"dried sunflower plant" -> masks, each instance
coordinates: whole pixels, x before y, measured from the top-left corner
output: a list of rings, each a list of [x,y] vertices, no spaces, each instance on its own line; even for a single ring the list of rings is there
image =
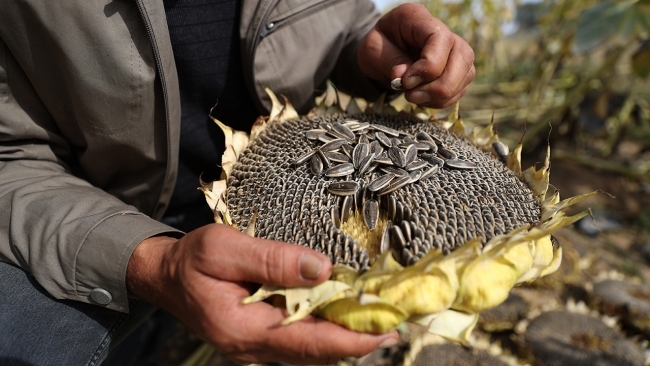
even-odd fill
[[[585,216],[585,212],[572,216],[565,215],[564,209],[594,193],[561,200],[558,192],[549,195],[550,148],[542,167],[521,170],[521,143],[512,152],[500,141],[492,124],[469,132],[458,113],[458,104],[446,118],[437,118],[430,111],[408,103],[402,96],[386,104],[383,97],[373,104],[352,97],[343,110],[337,91],[330,85],[327,92],[317,99],[317,106],[307,116],[300,116],[286,99],[283,105],[271,91],[266,90],[273,104],[270,116],[258,119],[249,134],[234,130],[215,119],[225,135],[226,150],[223,156],[221,180],[200,184],[217,221],[257,237],[285,241],[309,247],[328,255],[335,266],[330,280],[314,287],[288,288],[265,285],[243,302],[250,303],[278,296],[289,314],[282,324],[295,322],[311,314],[360,332],[385,333],[406,321],[426,326],[430,332],[464,344],[477,321],[479,312],[497,306],[505,300],[512,287],[554,272],[561,262],[562,250],[552,237],[553,233]]]

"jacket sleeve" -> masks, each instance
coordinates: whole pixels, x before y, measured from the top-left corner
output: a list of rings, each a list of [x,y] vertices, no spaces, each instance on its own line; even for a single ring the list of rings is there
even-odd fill
[[[123,49],[137,56],[139,50],[127,44],[115,44],[115,52],[109,49],[100,55],[93,46],[101,37],[92,38],[94,34],[79,32],[71,21],[52,12],[67,10],[52,3],[40,3],[53,8],[42,10],[43,19],[61,19],[63,26],[55,28],[55,23],[39,22],[39,4],[3,7],[0,24],[0,260],[12,263],[31,273],[39,283],[55,298],[95,303],[90,296],[93,289],[103,289],[112,297],[112,301],[96,303],[121,312],[129,311],[125,276],[127,264],[135,246],[146,238],[161,234],[180,236],[180,232],[158,222],[115,196],[131,188],[111,173],[119,170],[113,166],[105,165],[105,159],[123,164],[138,146],[149,144],[136,130],[144,125],[138,119],[126,125],[133,111],[113,110],[108,99],[144,100],[153,99],[145,86],[155,84],[136,79],[138,89],[125,87],[123,93],[114,93],[101,82],[118,80],[118,76],[99,77],[98,73],[82,75],[75,65],[112,62],[111,55]],[[80,22],[96,23],[137,24],[137,10],[130,4],[118,3],[119,11],[108,13],[96,12],[99,19],[75,18]],[[100,116],[126,114],[123,130],[112,130],[100,124]],[[138,157],[128,163],[136,167],[128,175],[147,174],[154,175],[162,169],[141,172]],[[137,64],[135,56],[131,61],[136,70],[145,69],[146,63]],[[114,37],[128,35],[135,30],[123,28]],[[149,160],[164,161],[164,154],[152,154]],[[110,28],[98,25],[96,32],[106,34]],[[76,42],[79,52],[65,50]],[[131,23],[125,23],[119,16],[134,18]],[[86,123],[86,135],[79,128],[80,123]],[[83,105],[89,100],[96,100],[90,108]],[[96,91],[101,97],[92,99],[91,94]],[[128,94],[138,90],[138,99]],[[88,41],[87,47],[78,47],[84,40]],[[138,110],[143,119],[151,117]],[[94,173],[89,175],[87,167],[93,167]],[[149,189],[160,191],[160,187],[155,185]],[[154,75],[156,70],[151,66],[149,74]],[[162,177],[156,176],[152,180],[162,181]]]
[[[364,75],[359,66],[357,60],[357,48],[362,39],[369,33],[381,16],[372,1],[368,0],[356,0],[355,20],[352,24],[346,39],[346,44],[343,48],[332,74],[331,79],[337,88],[353,96],[365,98],[366,100],[373,101],[379,98],[380,94],[386,91],[372,80]]]

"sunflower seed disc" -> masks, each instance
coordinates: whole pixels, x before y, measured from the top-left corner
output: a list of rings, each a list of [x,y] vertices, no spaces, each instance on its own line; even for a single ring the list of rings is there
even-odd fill
[[[406,171],[410,172],[424,168],[429,164],[426,161],[422,160],[417,160],[407,165],[405,168]]]
[[[342,196],[347,196],[354,195],[359,189],[359,184],[354,181],[343,181],[339,182],[335,182],[331,183],[328,187],[328,192],[335,195]]]
[[[399,147],[393,146],[389,148],[388,152],[388,156],[394,164],[400,167],[404,167],[406,164],[406,157],[404,153]]]
[[[478,168],[478,166],[476,163],[466,160],[449,159],[445,161],[446,166],[457,169],[470,170]]]
[[[369,149],[369,145],[364,143],[358,143],[354,148],[352,154],[352,160],[354,167],[358,169],[361,163],[368,155]]]
[[[365,224],[368,229],[372,230],[376,228],[379,216],[379,206],[377,200],[369,199],[364,202],[363,207],[362,213],[363,219]]]
[[[319,156],[318,154],[314,154],[311,158],[310,161],[310,165],[311,171],[315,176],[319,176],[322,174],[323,170],[323,162]]]
[[[291,165],[295,165],[294,166],[303,164],[304,163],[307,161],[315,154],[316,150],[312,150],[307,153],[303,155],[302,155],[291,162]]]
[[[327,177],[341,177],[354,173],[354,167],[352,163],[344,163],[332,167],[328,169],[324,172]]]
[[[330,160],[334,162],[341,163],[346,163],[350,162],[350,158],[344,154],[338,152],[330,151],[325,153],[325,156]]]
[[[395,175],[391,173],[387,173],[376,178],[369,183],[366,188],[371,192],[375,192],[380,190],[389,185],[390,181],[394,178]]]
[[[438,154],[439,155],[446,159],[457,159],[457,154],[454,152],[448,149],[441,146],[439,146],[439,148],[437,152]]]

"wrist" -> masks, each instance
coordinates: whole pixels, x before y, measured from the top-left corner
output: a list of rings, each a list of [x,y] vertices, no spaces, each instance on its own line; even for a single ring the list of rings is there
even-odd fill
[[[155,305],[161,300],[160,297],[164,293],[163,288],[164,284],[169,282],[169,270],[165,259],[168,253],[177,241],[175,238],[164,236],[157,236],[146,239],[136,246],[131,256],[127,266],[126,277],[126,285],[129,293],[140,299],[144,300]]]

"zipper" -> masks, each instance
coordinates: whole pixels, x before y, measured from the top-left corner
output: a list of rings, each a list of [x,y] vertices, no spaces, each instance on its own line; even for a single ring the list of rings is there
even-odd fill
[[[266,23],[259,32],[259,36],[260,40],[280,28],[286,25],[301,19],[314,13],[324,8],[333,5],[346,0],[323,0],[318,2],[285,17],[271,21],[267,23],[265,18],[263,23]]]
[[[166,184],[169,180],[169,174],[171,170],[171,149],[170,142],[171,138],[170,133],[170,123],[168,92],[162,62],[160,58],[160,54],[156,40],[153,34],[153,31],[150,19],[142,0],[136,1],[136,2],[150,41],[152,46],[153,54],[158,74],[159,74],[165,108],[165,115],[167,134],[167,160],[165,177],[155,205],[151,209],[151,216],[156,218],[156,210],[157,210]]]

